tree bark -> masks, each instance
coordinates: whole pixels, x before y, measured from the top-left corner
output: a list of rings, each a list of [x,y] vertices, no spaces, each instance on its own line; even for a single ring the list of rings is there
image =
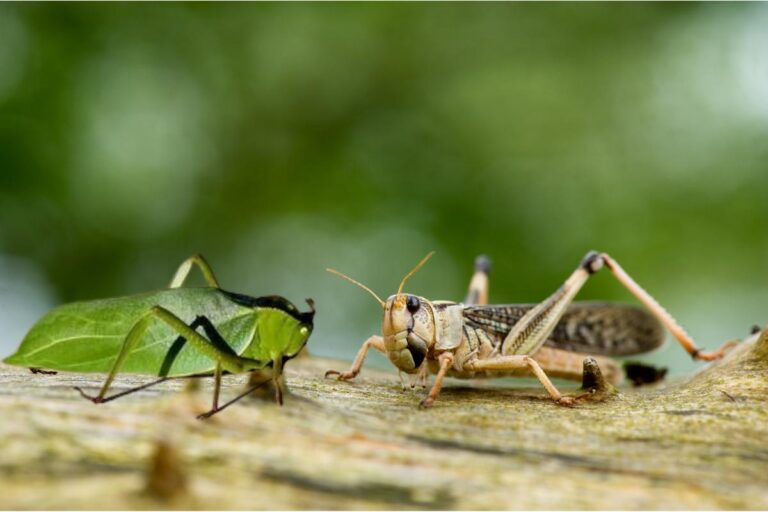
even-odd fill
[[[396,374],[365,368],[353,383],[322,378],[325,369],[345,369],[349,363],[312,357],[295,359],[287,365],[288,395],[282,408],[265,399],[245,399],[205,422],[194,418],[210,406],[210,382],[193,389],[177,380],[99,406],[81,399],[71,386],[98,387],[104,376],[80,374],[34,375],[21,368],[0,365],[0,507],[7,509],[207,508],[226,509],[354,508],[463,509],[768,509],[768,330],[745,340],[725,357],[687,380],[638,389],[622,388],[619,393],[601,392],[571,408],[555,405],[540,387],[520,388],[518,383],[448,381],[433,410],[418,409],[424,390],[402,390]],[[233,396],[242,389],[247,376],[225,377],[224,395]],[[116,381],[115,392],[149,381],[149,377],[121,376]]]

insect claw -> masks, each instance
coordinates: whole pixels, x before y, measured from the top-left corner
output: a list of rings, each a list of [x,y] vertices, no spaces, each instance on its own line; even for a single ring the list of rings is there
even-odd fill
[[[78,391],[82,397],[88,400],[89,400],[95,404],[98,404],[103,402],[103,398],[97,395],[98,396],[92,396],[87,394],[79,387],[74,387],[74,389]]]
[[[333,375],[337,375],[337,380],[345,381],[353,379],[357,374],[356,372],[340,372],[333,370],[328,370],[325,375],[326,378]]]
[[[419,407],[425,409],[431,408],[432,407],[434,403],[434,399],[427,397],[420,402]]]
[[[577,398],[567,396],[563,396],[558,399],[556,403],[559,405],[569,407],[573,406],[576,404]]]
[[[196,416],[196,419],[200,420],[204,420],[209,418],[218,411],[218,409],[214,409],[204,413],[200,414]]]

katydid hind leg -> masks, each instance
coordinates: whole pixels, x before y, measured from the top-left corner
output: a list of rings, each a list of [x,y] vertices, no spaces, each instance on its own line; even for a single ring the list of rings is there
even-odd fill
[[[195,331],[199,321],[200,317],[189,326],[168,310],[159,306],[155,306],[134,324],[124,340],[119,352],[105,381],[98,395],[92,396],[85,394],[82,390],[78,389],[82,396],[96,403],[100,403],[111,400],[117,397],[107,397],[106,395],[115,377],[119,371],[128,355],[143,337],[151,323],[158,320],[162,321],[190,343],[196,350],[218,364],[224,369],[236,373],[250,366],[256,366],[258,362],[237,356],[223,350],[218,346]]]
[[[156,385],[170,380],[185,379],[193,379],[206,378],[211,376],[211,374],[200,374],[196,375],[192,375],[175,377],[162,377],[148,383],[131,388],[104,398],[98,401],[96,396],[88,395],[79,387],[74,387],[81,395],[84,398],[90,400],[95,403],[105,403],[130,394],[147,389]]]
[[[195,254],[187,259],[180,265],[171,281],[169,288],[178,288],[182,286],[188,277],[191,271],[193,266],[197,266],[202,274],[207,284],[212,287],[216,288],[220,288],[220,287],[211,267],[201,254]]]

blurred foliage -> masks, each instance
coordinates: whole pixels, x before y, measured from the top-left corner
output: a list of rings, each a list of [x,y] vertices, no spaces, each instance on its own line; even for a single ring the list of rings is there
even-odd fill
[[[379,328],[379,308],[359,291],[322,271],[328,265],[347,272],[385,295],[393,292],[403,274],[431,248],[438,254],[409,284],[409,290],[431,298],[462,299],[476,253],[493,257],[492,302],[538,301],[556,289],[589,248],[609,251],[707,346],[746,334],[750,324],[767,322],[768,200],[768,4],[303,4],[0,4],[0,253],[4,254],[5,308],[32,283],[43,281],[49,303],[131,293],[163,286],[184,257],[199,251],[211,261],[225,287],[253,295],[279,293],[297,302],[309,295],[318,301],[317,331],[310,345],[316,353],[351,357],[361,340]],[[581,297],[632,301],[630,295],[606,275],[597,275]],[[657,359],[686,370],[686,354],[674,347]],[[0,347],[9,352],[19,339],[3,338]],[[29,307],[41,310],[51,304],[36,300]]]

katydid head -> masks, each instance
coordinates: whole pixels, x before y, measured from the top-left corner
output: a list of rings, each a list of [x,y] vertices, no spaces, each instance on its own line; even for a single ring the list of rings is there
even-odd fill
[[[270,362],[277,370],[277,374],[281,372],[283,362],[296,356],[306,344],[313,329],[313,320],[315,312],[313,299],[306,299],[309,306],[309,311],[301,312],[291,302],[280,296],[247,297],[226,292],[228,296],[242,304],[253,308],[254,334],[250,344],[245,347],[241,355],[248,358],[264,362]]]
[[[419,270],[435,252],[430,252],[403,278],[396,294],[391,296],[385,301],[381,300],[372,290],[358,282],[332,269],[327,270],[359,286],[369,292],[380,304],[384,310],[382,325],[382,334],[387,355],[391,362],[402,371],[408,373],[415,373],[425,361],[429,350],[435,341],[435,330],[434,309],[430,301],[422,297],[410,294],[402,293],[405,284],[409,278]]]

